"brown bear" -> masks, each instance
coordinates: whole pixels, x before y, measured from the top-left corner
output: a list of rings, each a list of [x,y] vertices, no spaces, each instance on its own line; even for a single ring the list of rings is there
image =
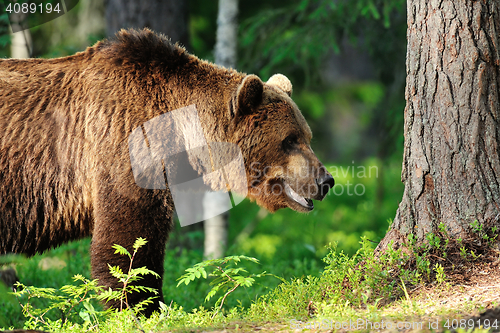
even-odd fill
[[[119,288],[121,284],[110,275],[108,265],[119,265],[125,272],[128,268],[128,258],[114,254],[112,244],[120,244],[130,250],[137,236],[149,241],[139,252],[134,261],[135,268],[145,266],[162,276],[165,245],[173,223],[174,205],[170,189],[147,189],[137,185],[132,170],[128,141],[130,134],[149,120],[173,110],[195,104],[207,142],[226,142],[236,144],[242,152],[247,179],[247,197],[271,211],[286,207],[302,212],[313,210],[312,199],[322,200],[334,183],[332,176],[327,172],[310,147],[311,131],[298,108],[291,98],[292,86],[287,77],[277,74],[264,83],[258,76],[244,74],[200,60],[163,36],[146,30],[121,30],[114,39],[102,41],[75,55],[54,59],[0,59],[0,254],[12,252],[32,255],[71,240],[91,236],[91,261],[93,277],[106,287]],[[144,313],[151,314],[163,298],[161,292],[162,280],[148,275],[140,284],[158,289],[160,296]],[[152,295],[145,293],[130,295],[129,304],[133,305]]]

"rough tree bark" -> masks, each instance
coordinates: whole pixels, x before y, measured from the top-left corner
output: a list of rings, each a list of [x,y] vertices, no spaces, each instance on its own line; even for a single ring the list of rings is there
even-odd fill
[[[106,7],[106,21],[107,25],[106,32],[108,36],[112,36],[119,30],[123,28],[140,28],[147,27],[157,32],[161,32],[167,35],[171,38],[172,42],[179,42],[184,46],[189,47],[188,20],[187,1],[169,0],[149,0],[145,1],[133,0],[108,0]]]
[[[228,68],[233,68],[236,66],[237,46],[237,28],[238,0],[219,0],[219,5],[217,23],[215,54],[215,63]],[[223,256],[227,241],[227,230],[228,212],[211,218],[204,221],[205,240],[204,243],[204,256],[207,258],[219,258]],[[204,210],[208,211],[213,207],[220,205],[220,201],[224,202],[227,198],[226,194],[221,193],[221,198],[219,199],[213,195],[204,197],[203,202]]]
[[[470,225],[475,220],[487,227],[499,224],[500,191],[499,187],[500,171],[499,151],[500,137],[499,119],[500,115],[499,95],[500,79],[500,17],[499,2],[491,0],[465,0],[461,1],[441,0],[408,0],[407,7],[408,19],[407,79],[404,133],[405,139],[402,180],[405,184],[405,190],[394,221],[388,233],[376,249],[383,251],[392,240],[397,245],[404,243],[411,232],[420,242],[424,241],[426,233],[435,232],[440,222],[444,223],[450,236],[466,239],[472,237]]]

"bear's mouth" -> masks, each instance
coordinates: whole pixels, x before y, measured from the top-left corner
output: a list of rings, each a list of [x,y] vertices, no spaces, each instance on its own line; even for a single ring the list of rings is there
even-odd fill
[[[296,210],[301,210],[310,211],[314,209],[314,205],[311,199],[303,197],[296,192],[290,187],[286,181],[283,181],[285,192],[288,198],[294,202],[302,207],[302,209],[298,209]]]

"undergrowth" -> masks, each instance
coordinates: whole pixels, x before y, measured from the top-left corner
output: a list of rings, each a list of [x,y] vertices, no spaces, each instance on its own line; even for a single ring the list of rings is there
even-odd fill
[[[320,318],[335,320],[363,318],[373,320],[379,319],[381,307],[396,300],[406,301],[409,308],[414,307],[408,292],[421,285],[432,284],[447,286],[452,275],[458,273],[463,274],[463,267],[478,260],[497,259],[491,255],[493,246],[497,240],[497,228],[485,230],[476,222],[470,226],[476,237],[467,240],[450,238],[444,226],[440,225],[436,234],[428,233],[424,244],[418,245],[414,236],[410,235],[405,248],[393,249],[392,243],[385,252],[376,256],[372,242],[362,236],[359,249],[352,257],[338,250],[336,244],[329,244],[327,254],[324,258],[325,269],[317,276],[309,275],[282,281],[276,288],[254,300],[249,307],[242,306],[228,307],[225,302],[238,288],[254,288],[260,279],[278,277],[266,272],[255,273],[247,264],[259,264],[258,259],[242,256],[233,256],[201,262],[186,270],[178,280],[178,288],[189,288],[189,284],[196,280],[207,280],[211,288],[205,296],[199,295],[199,307],[187,312],[176,303],[162,304],[160,310],[148,318],[141,316],[140,311],[143,303],[131,308],[127,302],[127,295],[144,289],[137,284],[143,274],[156,274],[144,268],[131,269],[136,251],[147,242],[141,238],[137,240],[132,254],[119,245],[114,245],[118,255],[128,255],[131,264],[128,272],[122,272],[119,268],[110,266],[110,272],[124,285],[120,291],[105,290],[94,280],[89,280],[80,275],[74,277],[75,285],[67,285],[58,289],[29,287],[19,284],[15,293],[26,317],[24,328],[68,332],[94,331],[103,332],[155,331],[160,330],[238,326],[242,323],[261,322],[280,323],[288,322],[298,323]],[[101,310],[97,301],[120,300],[122,310]],[[219,300],[212,306],[204,307],[205,301],[217,295]],[[38,303],[39,298],[45,299],[45,303]]]
[[[467,273],[472,271],[466,268],[473,266],[479,260],[483,263],[492,262],[498,260],[498,255],[493,248],[497,242],[498,232],[498,228],[494,227],[486,229],[477,220],[469,225],[470,232],[470,236],[465,239],[452,237],[448,233],[444,224],[440,222],[437,233],[427,233],[426,240],[423,244],[418,245],[414,236],[411,233],[408,238],[407,248],[410,252],[412,260],[408,261],[407,266],[408,270],[418,271],[416,279],[407,279],[414,285],[421,283],[434,283],[443,284],[453,276],[453,280],[467,278]]]

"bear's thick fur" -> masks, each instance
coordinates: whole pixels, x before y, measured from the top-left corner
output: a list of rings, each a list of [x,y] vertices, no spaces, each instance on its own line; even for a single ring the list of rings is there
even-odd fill
[[[149,190],[137,186],[132,173],[127,139],[132,131],[154,117],[190,105],[196,106],[207,142],[228,142],[237,144],[243,154],[248,181],[248,196],[270,211],[285,207],[307,212],[313,208],[311,199],[323,199],[334,181],[310,149],[311,132],[298,108],[291,99],[292,87],[289,80],[282,75],[275,75],[266,84],[254,75],[247,75],[209,63],[189,54],[181,47],[171,44],[167,38],[145,29],[140,31],[123,30],[113,39],[100,42],[75,55],[56,59],[0,59],[0,254],[11,252],[32,255],[71,240],[92,236],[91,254],[92,274],[104,286],[119,288],[120,284],[109,273],[108,264],[128,268],[128,258],[114,254],[112,244],[120,244],[130,250],[137,236],[149,241],[139,252],[134,263],[136,267],[146,266],[163,276],[163,258],[168,234],[172,227],[173,202],[170,190]],[[162,279],[148,277],[139,284],[156,288],[161,295]],[[147,294],[133,294],[128,298],[131,306],[151,295]],[[148,315],[157,307],[157,302],[147,310]]]

